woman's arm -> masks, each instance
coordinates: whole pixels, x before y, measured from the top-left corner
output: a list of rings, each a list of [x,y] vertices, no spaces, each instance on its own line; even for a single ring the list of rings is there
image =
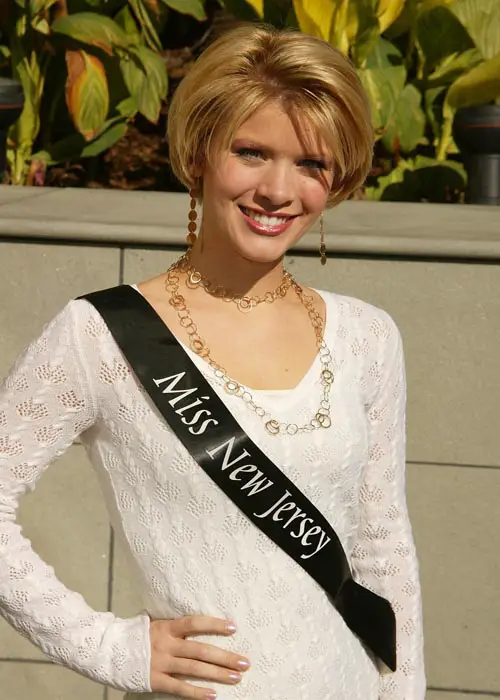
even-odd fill
[[[405,414],[406,392],[404,360],[400,333],[391,318],[387,316],[384,325],[387,330],[380,340],[378,358],[367,371],[376,384],[367,412],[369,439],[369,456],[360,490],[360,503],[361,517],[355,545],[352,553],[355,576],[358,581],[390,600],[396,615],[397,625],[397,669],[396,673],[382,672],[380,700],[425,700],[421,598],[418,565],[406,504],[405,487]]]
[[[123,690],[143,692],[149,690],[149,619],[145,614],[129,619],[119,619],[111,613],[96,612],[88,606],[81,595],[66,588],[57,578],[52,568],[38,557],[16,522],[16,513],[20,497],[33,487],[47,466],[67,449],[78,435],[90,427],[97,417],[98,407],[92,391],[92,372],[98,372],[89,359],[97,355],[95,338],[79,329],[91,322],[89,305],[84,302],[71,302],[45,329],[41,336],[26,349],[0,388],[0,614],[55,662],[67,666],[96,681]]]

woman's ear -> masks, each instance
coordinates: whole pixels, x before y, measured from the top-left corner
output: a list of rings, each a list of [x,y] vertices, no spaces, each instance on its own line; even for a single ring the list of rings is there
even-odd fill
[[[197,153],[191,164],[190,173],[193,179],[193,183],[200,181],[203,175],[204,167],[204,160],[201,153]]]

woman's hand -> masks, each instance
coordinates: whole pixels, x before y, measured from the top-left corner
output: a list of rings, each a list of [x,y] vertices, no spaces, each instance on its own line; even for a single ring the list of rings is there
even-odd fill
[[[184,698],[199,700],[215,700],[216,691],[198,687],[174,677],[176,675],[190,676],[212,681],[233,685],[241,681],[241,672],[247,670],[250,664],[246,658],[212,645],[184,639],[188,637],[198,635],[218,635],[229,636],[236,631],[234,624],[226,620],[196,615],[173,620],[152,620],[150,626],[151,654],[151,685],[152,691],[172,694]]]

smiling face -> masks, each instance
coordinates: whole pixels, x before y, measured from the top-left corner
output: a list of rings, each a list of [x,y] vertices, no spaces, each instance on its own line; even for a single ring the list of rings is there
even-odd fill
[[[202,230],[203,240],[211,247],[216,246],[227,251],[227,246],[244,259],[262,263],[276,262],[308,230],[324,209],[332,183],[332,155],[315,135],[302,132],[278,103],[270,103],[254,113],[238,130],[228,150],[222,152],[212,163],[207,164],[203,172],[203,213]]]

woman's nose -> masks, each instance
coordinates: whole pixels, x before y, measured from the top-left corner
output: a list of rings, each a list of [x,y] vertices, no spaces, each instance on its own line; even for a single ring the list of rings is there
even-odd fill
[[[257,188],[257,193],[260,197],[264,198],[275,207],[282,207],[291,203],[295,197],[295,181],[294,174],[291,167],[285,163],[270,163],[262,174],[262,178]]]

